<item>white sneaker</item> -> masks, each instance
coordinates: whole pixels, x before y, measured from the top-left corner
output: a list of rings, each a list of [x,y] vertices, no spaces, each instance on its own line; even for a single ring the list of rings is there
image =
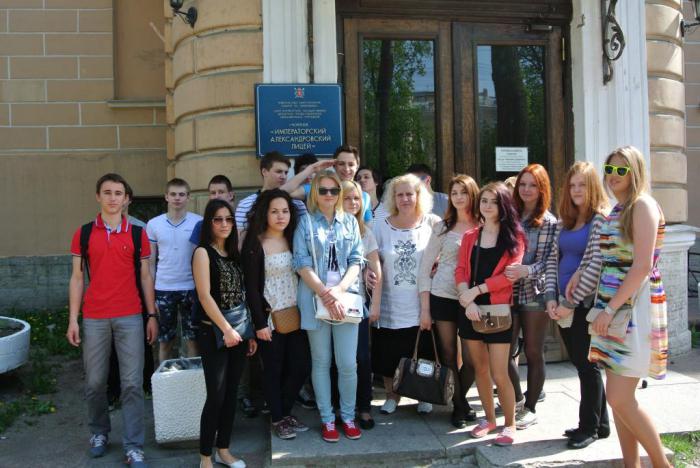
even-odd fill
[[[516,402],[515,407],[515,413],[516,415],[521,411],[523,410],[525,402],[524,396],[521,400]],[[503,415],[503,410],[499,403],[498,402],[495,409],[495,413],[498,415]]]
[[[537,423],[538,421],[537,415],[528,408],[524,408],[517,413],[515,417],[516,429],[521,430],[525,429]]]
[[[397,408],[399,402],[395,400],[390,398],[387,398],[384,404],[381,406],[380,411],[383,414],[391,414],[395,412]]]
[[[422,401],[418,403],[417,408],[417,412],[420,414],[427,414],[431,413],[433,409],[433,405],[430,403]]]

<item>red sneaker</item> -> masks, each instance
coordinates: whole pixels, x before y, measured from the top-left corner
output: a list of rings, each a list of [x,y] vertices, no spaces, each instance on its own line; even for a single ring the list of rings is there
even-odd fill
[[[324,441],[329,442],[338,442],[340,438],[339,432],[337,430],[335,426],[335,422],[331,422],[322,424],[322,437]]]
[[[342,427],[346,437],[352,440],[359,439],[362,435],[360,430],[355,424],[354,420],[343,421]]]

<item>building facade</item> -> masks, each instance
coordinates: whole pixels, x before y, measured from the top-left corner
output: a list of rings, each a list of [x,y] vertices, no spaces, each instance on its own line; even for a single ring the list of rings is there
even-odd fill
[[[74,228],[94,215],[93,182],[103,172],[118,171],[134,186],[138,214],[155,210],[166,179],[177,176],[188,180],[195,191],[194,209],[202,210],[208,178],[217,173],[228,174],[240,195],[260,185],[255,148],[254,84],[259,83],[343,83],[346,142],[359,146],[364,162],[391,176],[413,161],[431,165],[442,189],[454,172],[465,172],[484,182],[513,174],[497,155],[501,147],[517,147],[528,161],[546,165],[557,188],[566,169],[574,160],[588,160],[599,166],[612,148],[631,143],[647,154],[654,191],[670,224],[662,265],[670,297],[672,352],[681,353],[691,346],[687,323],[687,250],[696,237],[687,224],[700,224],[700,213],[688,204],[696,155],[686,142],[686,121],[695,122],[685,98],[695,92],[684,83],[684,43],[679,30],[684,8],[681,0],[572,1],[568,0],[482,2],[474,0],[186,0],[184,10],[195,5],[199,15],[193,28],[174,15],[167,0],[0,0],[0,167],[5,225],[0,244],[0,307],[55,306],[65,302],[68,271],[67,247]]]

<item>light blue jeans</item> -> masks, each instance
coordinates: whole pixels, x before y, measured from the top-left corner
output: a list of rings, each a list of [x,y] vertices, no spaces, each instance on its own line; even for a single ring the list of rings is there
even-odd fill
[[[123,445],[126,452],[132,449],[142,449],[144,444],[144,403],[143,384],[144,352],[144,327],[141,312],[133,315],[109,319],[84,319],[82,332],[83,338],[83,358],[85,371],[86,399],[88,410],[89,427],[92,434],[107,435],[111,429],[107,397],[107,385],[112,339],[113,337],[118,358],[121,383],[121,395],[123,426],[124,426]]]
[[[331,399],[331,385],[330,370],[331,360],[334,355],[338,372],[338,383],[341,417],[343,421],[353,420],[355,416],[356,393],[357,383],[357,358],[358,324],[348,323],[333,325],[319,320],[319,328],[307,331],[311,354],[312,370],[311,374],[313,386],[322,424],[335,421]],[[331,347],[331,335],[333,345]]]

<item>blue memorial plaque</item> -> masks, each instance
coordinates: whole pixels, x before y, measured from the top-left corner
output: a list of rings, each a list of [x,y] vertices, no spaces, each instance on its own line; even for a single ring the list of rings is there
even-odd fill
[[[318,156],[332,156],[336,148],[343,144],[342,89],[339,84],[256,84],[255,88],[256,108],[256,145],[257,155],[261,156],[270,151],[278,151],[290,157],[294,157],[307,153],[312,153]]]

